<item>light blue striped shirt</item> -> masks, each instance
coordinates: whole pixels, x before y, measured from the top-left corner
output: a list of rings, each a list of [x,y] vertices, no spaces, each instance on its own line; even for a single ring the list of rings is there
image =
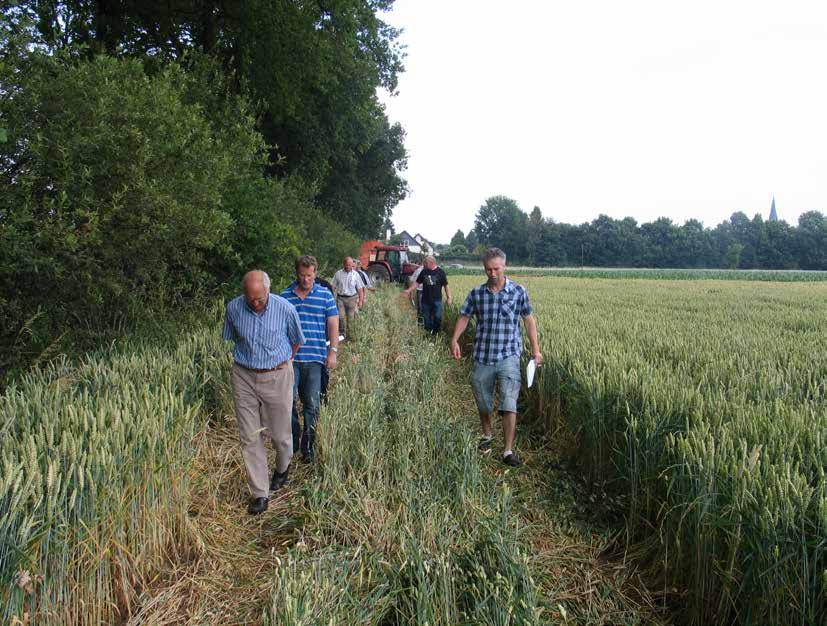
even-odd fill
[[[222,335],[224,339],[235,342],[233,353],[234,360],[242,366],[253,369],[270,369],[291,358],[293,344],[303,344],[305,340],[296,309],[282,297],[270,293],[266,308],[259,315],[248,305],[243,295],[233,299],[227,305]]]
[[[297,285],[295,281],[279,295],[294,306],[298,312],[302,330],[306,338],[306,342],[300,348],[294,360],[298,362],[314,362],[325,363],[327,355],[326,343],[327,339],[327,319],[331,317],[338,317],[338,310],[335,299],[329,290],[316,283],[305,298],[301,299],[294,291]]]

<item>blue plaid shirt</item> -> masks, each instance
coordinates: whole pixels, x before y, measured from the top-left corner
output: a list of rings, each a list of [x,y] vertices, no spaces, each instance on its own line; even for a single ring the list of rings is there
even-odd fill
[[[303,344],[305,340],[300,324],[299,316],[295,308],[283,298],[271,293],[266,308],[259,315],[248,305],[243,295],[235,298],[227,304],[222,335],[224,339],[235,342],[233,353],[234,359],[239,365],[253,369],[270,369],[289,359],[292,354],[292,344]]]
[[[280,295],[295,307],[299,315],[302,330],[306,338],[306,342],[301,346],[295,357],[295,362],[312,362],[325,363],[327,355],[327,319],[331,317],[338,317],[338,309],[333,294],[326,288],[315,282],[309,294],[302,300],[295,292],[298,283],[294,281],[289,287],[282,291]]]
[[[472,289],[461,308],[460,315],[468,317],[476,316],[477,323],[474,344],[474,360],[479,363],[489,365],[494,364],[513,355],[521,355],[522,341],[520,330],[520,319],[533,313],[524,287],[506,278],[505,286],[496,294],[492,293],[486,283]]]

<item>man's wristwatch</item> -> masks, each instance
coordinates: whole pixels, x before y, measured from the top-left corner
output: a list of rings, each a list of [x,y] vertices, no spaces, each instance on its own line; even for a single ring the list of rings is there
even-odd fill
[[[334,346],[330,346],[330,348],[329,349],[334,352],[338,352],[338,348]]]

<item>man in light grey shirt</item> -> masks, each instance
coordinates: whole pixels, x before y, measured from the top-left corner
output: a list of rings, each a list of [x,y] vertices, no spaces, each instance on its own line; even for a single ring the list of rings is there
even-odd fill
[[[349,336],[350,329],[349,323],[358,312],[358,304],[364,301],[364,294],[365,286],[359,274],[355,269],[356,265],[353,257],[345,257],[343,264],[343,268],[335,273],[331,281],[336,298],[340,321],[340,329],[345,336]]]

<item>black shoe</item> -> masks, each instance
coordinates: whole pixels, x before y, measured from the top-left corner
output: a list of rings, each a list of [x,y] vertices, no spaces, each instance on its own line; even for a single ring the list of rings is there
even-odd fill
[[[503,463],[512,467],[518,467],[522,465],[522,461],[518,455],[514,452],[513,452],[503,458]]]
[[[482,437],[478,444],[478,450],[482,452],[487,453],[491,451],[492,447],[493,437]]]
[[[288,476],[289,467],[282,473],[277,472],[279,471],[275,471],[270,482],[270,491],[274,492],[282,488],[286,484]]]
[[[314,452],[310,451],[306,452],[303,452],[301,456],[302,461],[305,463],[309,464],[313,464],[314,460]]]
[[[257,515],[262,513],[267,510],[269,502],[268,498],[261,497],[251,500],[248,506],[248,513],[251,515]]]

